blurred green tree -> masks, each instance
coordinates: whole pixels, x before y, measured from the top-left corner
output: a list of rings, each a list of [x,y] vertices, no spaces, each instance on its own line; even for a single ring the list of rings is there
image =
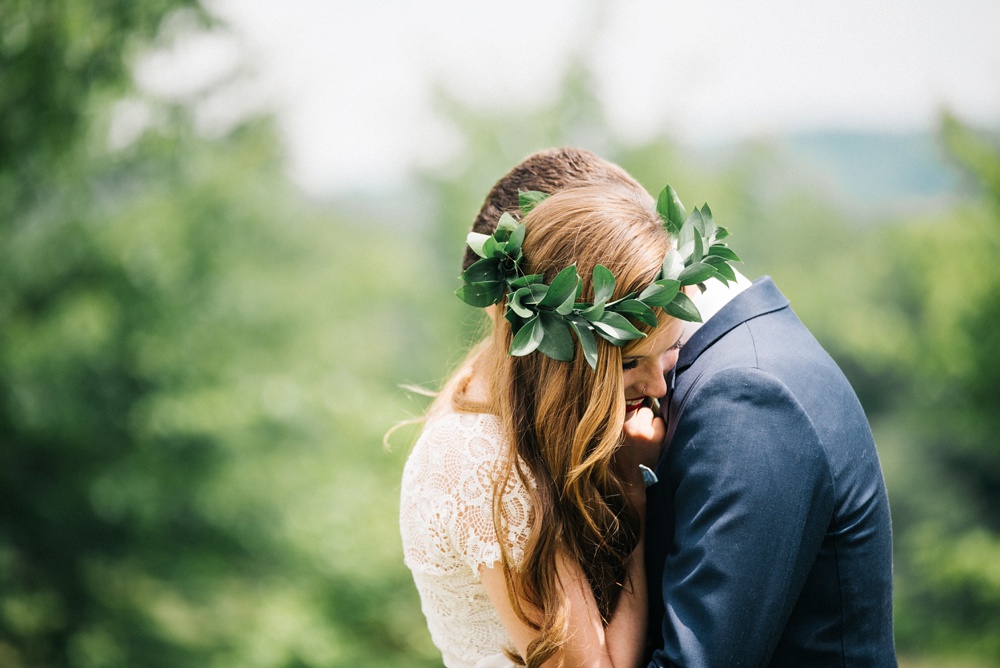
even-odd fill
[[[2,7],[0,198],[0,618],[0,665],[9,668],[231,666],[245,667],[435,665],[401,561],[395,519],[400,451],[387,456],[379,445],[382,433],[406,408],[391,396],[401,374],[426,374],[421,350],[435,333],[420,278],[421,242],[413,230],[394,230],[360,215],[342,216],[311,206],[286,182],[274,129],[267,118],[251,119],[218,139],[198,137],[189,110],[149,99],[155,122],[135,143],[112,151],[103,134],[113,101],[132,90],[126,65],[174,9],[199,11],[195,2],[138,3],[14,2]]]
[[[971,196],[942,218],[913,219],[887,229],[881,240],[882,276],[871,289],[873,302],[891,313],[893,346],[880,359],[897,383],[883,389],[896,395],[885,400],[895,408],[886,421],[901,456],[911,460],[893,501],[897,529],[898,633],[902,645],[928,652],[995,659],[1000,656],[1000,496],[1000,412],[1000,369],[995,352],[1000,342],[1000,180],[1000,143],[996,136],[971,129],[950,116],[942,124],[942,140],[951,157],[965,171]]]
[[[187,9],[207,26],[210,21],[197,0],[151,0],[140,3],[119,0],[97,3],[80,0],[9,0],[0,5],[0,116],[5,120],[0,126],[0,202],[8,207],[21,206],[37,184],[51,176],[66,152],[78,149],[84,136],[89,130],[89,114],[95,101],[110,94],[119,94],[129,86],[128,57],[156,36],[165,18],[182,9]],[[9,224],[10,209],[0,212]]]

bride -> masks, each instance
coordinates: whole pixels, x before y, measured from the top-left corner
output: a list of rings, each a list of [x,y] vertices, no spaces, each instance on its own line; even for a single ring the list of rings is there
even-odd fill
[[[413,574],[431,635],[448,667],[541,666],[634,666],[644,663],[647,600],[644,566],[645,481],[658,459],[665,425],[650,409],[651,401],[666,394],[665,375],[676,363],[684,319],[699,319],[682,287],[705,281],[712,265],[683,259],[672,246],[668,206],[657,207],[646,193],[617,185],[574,187],[547,197],[527,192],[523,201],[526,213],[520,226],[505,213],[494,235],[469,234],[470,247],[482,258],[463,274],[462,300],[487,309],[492,328],[439,393],[404,469],[401,498],[401,524],[405,561]],[[696,234],[703,252],[716,238],[710,216]]]

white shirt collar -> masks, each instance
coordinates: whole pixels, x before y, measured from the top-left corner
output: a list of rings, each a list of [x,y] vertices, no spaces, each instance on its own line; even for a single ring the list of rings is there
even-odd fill
[[[695,290],[690,297],[701,313],[703,323],[685,322],[685,328],[681,338],[681,343],[686,343],[695,332],[737,295],[753,284],[736,270],[736,282],[730,282],[728,286],[715,278],[706,281],[706,291]]]

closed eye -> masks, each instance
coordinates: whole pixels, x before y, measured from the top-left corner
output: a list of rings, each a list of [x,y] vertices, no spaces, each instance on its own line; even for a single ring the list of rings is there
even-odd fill
[[[622,367],[624,371],[626,371],[637,368],[641,358],[630,358],[623,361]],[[684,345],[679,338],[676,343],[666,350],[665,352],[669,352],[675,350],[680,350]]]

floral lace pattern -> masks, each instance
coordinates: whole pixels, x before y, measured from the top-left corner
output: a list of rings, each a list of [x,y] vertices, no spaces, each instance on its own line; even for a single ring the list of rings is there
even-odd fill
[[[480,581],[479,566],[491,566],[501,561],[500,546],[493,518],[493,492],[498,466],[502,464],[501,425],[495,416],[483,414],[447,413],[429,421],[405,465],[402,481],[400,523],[406,565],[412,572],[432,638],[448,668],[513,666],[502,654],[503,647],[514,647]],[[515,561],[522,556],[530,521],[530,499],[522,482],[514,474],[505,488],[502,501],[509,522],[504,539]]]

